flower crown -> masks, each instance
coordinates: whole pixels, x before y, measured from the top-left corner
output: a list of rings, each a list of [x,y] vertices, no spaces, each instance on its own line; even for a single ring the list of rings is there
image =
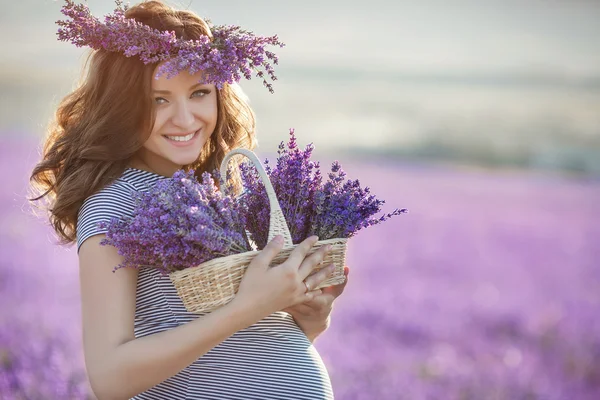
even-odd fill
[[[254,70],[259,78],[263,78],[263,84],[273,93],[272,85],[266,81],[264,72],[258,68],[262,68],[273,81],[277,80],[269,60],[278,65],[278,59],[275,54],[264,49],[265,45],[284,46],[276,36],[268,37],[255,36],[252,32],[243,30],[238,26],[214,26],[207,20],[213,36],[212,40],[206,35],[197,40],[186,40],[177,38],[174,32],[157,30],[124,15],[129,6],[123,5],[122,0],[116,0],[117,7],[113,14],[106,15],[104,24],[92,15],[86,4],[76,4],[70,0],[66,0],[66,4],[62,7],[61,12],[72,20],[55,22],[60,26],[57,33],[59,40],[69,41],[78,47],[87,46],[97,50],[102,49],[112,52],[121,52],[127,57],[138,56],[144,64],[165,62],[158,67],[156,78],[166,73],[169,79],[185,69],[192,74],[203,71],[203,83],[214,83],[220,90],[225,82],[231,84],[240,80],[242,75],[250,81]]]

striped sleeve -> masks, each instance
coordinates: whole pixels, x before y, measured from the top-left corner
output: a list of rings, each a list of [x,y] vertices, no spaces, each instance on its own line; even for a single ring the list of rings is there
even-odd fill
[[[106,233],[106,229],[99,228],[97,224],[102,221],[108,222],[115,218],[129,217],[133,214],[134,204],[131,192],[135,188],[126,182],[118,180],[102,190],[86,199],[79,210],[76,229],[77,243],[77,253],[85,240],[92,236]]]

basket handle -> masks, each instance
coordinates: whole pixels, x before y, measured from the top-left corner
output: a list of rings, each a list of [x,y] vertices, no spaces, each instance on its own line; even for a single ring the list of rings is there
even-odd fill
[[[240,154],[245,156],[250,159],[255,166],[264,185],[268,196],[270,208],[270,223],[267,243],[270,242],[276,235],[280,234],[284,237],[284,247],[293,246],[291,234],[277,198],[273,187],[269,178],[255,153],[247,149],[239,148],[230,151],[225,156],[220,167],[220,173],[222,182],[226,182],[227,174],[227,166],[230,159],[233,155]],[[224,193],[225,189],[225,185],[221,185],[221,192]]]

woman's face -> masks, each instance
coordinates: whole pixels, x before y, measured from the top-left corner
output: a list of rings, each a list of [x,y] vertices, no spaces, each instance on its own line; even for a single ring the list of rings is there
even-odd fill
[[[140,151],[138,156],[145,165],[156,172],[166,176],[170,176],[184,165],[192,164],[197,160],[203,147],[214,131],[218,117],[216,87],[211,84],[200,84],[201,72],[192,75],[184,70],[174,77],[167,79],[165,74],[156,79],[152,79],[152,97],[156,115],[152,132]]]

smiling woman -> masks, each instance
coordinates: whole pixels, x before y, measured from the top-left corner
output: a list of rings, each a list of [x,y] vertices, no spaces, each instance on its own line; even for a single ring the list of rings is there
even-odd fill
[[[283,240],[272,240],[249,265],[232,302],[206,315],[187,312],[171,280],[154,268],[125,268],[111,273],[124,259],[114,246],[101,246],[107,230],[97,223],[131,217],[135,206],[131,190],[147,191],[160,180],[170,177],[179,169],[194,170],[195,176],[218,169],[226,153],[235,148],[253,149],[256,144],[254,114],[236,83],[242,75],[248,78],[261,64],[272,79],[276,78],[267,59],[277,60],[274,54],[264,50],[265,44],[278,44],[277,38],[261,38],[235,27],[212,27],[192,12],[172,9],[159,1],[145,1],[126,10],[120,7],[102,23],[91,15],[86,7],[67,0],[62,12],[73,20],[60,22],[59,38],[94,48],[89,60],[87,76],[78,88],[61,102],[44,145],[43,158],[35,167],[30,178],[39,192],[32,200],[47,200],[52,225],[64,243],[76,242],[78,250],[85,363],[91,385],[98,399],[191,399],[333,399],[333,394],[327,370],[312,342],[327,326],[328,312],[294,318],[288,311],[317,297],[317,291],[308,291],[304,281],[326,255],[326,248],[307,255],[318,238],[312,237],[298,245],[287,261],[275,268],[268,268],[283,246]],[[310,275],[315,286],[327,279],[326,270]],[[233,172],[234,192],[240,193],[239,172]]]

